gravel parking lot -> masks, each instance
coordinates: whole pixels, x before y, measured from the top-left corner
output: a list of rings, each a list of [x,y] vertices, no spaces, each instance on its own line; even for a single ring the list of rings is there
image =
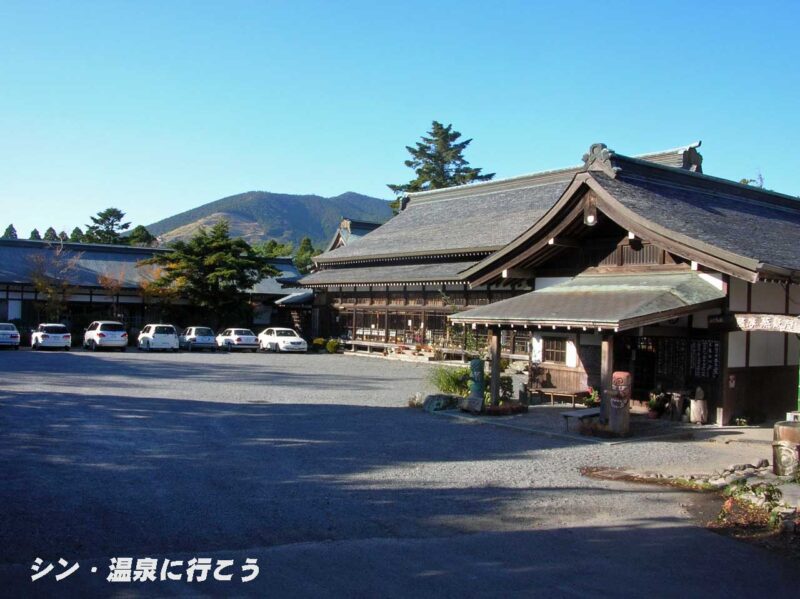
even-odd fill
[[[283,596],[317,594],[408,596],[421,595],[635,595],[683,596],[700,592],[715,596],[761,592],[765,580],[772,592],[795,588],[800,579],[793,565],[759,549],[722,538],[692,524],[684,506],[694,497],[671,489],[592,480],[580,476],[578,468],[589,465],[653,468],[679,463],[700,464],[709,456],[707,444],[668,440],[608,446],[540,436],[428,414],[404,407],[408,395],[426,388],[427,365],[348,356],[178,353],[0,352],[0,503],[3,507],[0,577],[21,596],[48,586],[30,587],[30,566],[34,558],[80,560],[82,570],[53,588],[64,594],[109,593],[103,574],[89,574],[91,564],[106,574],[110,556],[258,558],[262,571],[253,583],[204,583],[191,589],[178,582],[128,586],[128,591],[163,594],[223,593]],[[742,580],[723,574],[744,568],[760,574]]]

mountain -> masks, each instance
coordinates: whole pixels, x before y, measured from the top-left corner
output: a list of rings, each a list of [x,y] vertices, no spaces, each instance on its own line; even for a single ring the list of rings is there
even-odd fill
[[[393,215],[388,201],[351,192],[328,198],[315,195],[297,195],[252,191],[217,200],[167,218],[147,226],[150,232],[165,241],[190,238],[201,226],[209,227],[224,218],[230,222],[231,235],[241,237],[251,243],[274,239],[283,242],[291,241],[296,246],[303,237],[309,236],[316,247],[324,245],[331,239],[343,217],[370,222],[385,222]]]

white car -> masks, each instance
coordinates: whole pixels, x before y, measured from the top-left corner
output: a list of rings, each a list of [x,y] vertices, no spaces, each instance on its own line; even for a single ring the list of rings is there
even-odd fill
[[[227,351],[238,350],[244,350],[257,351],[259,346],[257,337],[251,330],[240,328],[230,328],[225,330],[216,337],[216,342],[218,347]]]
[[[286,328],[267,328],[258,335],[259,349],[266,351],[293,352],[306,352],[308,348],[307,343],[296,331]]]
[[[83,347],[92,351],[108,348],[115,348],[125,352],[128,342],[128,335],[123,324],[116,321],[94,321],[87,328],[84,335]]]
[[[209,327],[193,326],[185,329],[179,338],[179,346],[184,349],[190,352],[196,349],[200,350],[205,349],[216,351],[217,345],[213,331]]]
[[[31,334],[31,346],[34,351],[45,348],[55,348],[62,349],[66,351],[70,349],[72,341],[71,334],[65,325],[57,323],[45,323],[38,326]]]
[[[0,347],[12,347],[16,350],[19,350],[20,338],[19,333],[15,325],[11,323],[0,323]]]
[[[137,346],[139,350],[150,351],[155,349],[177,351],[179,348],[179,341],[177,332],[174,326],[169,324],[148,324],[140,332],[137,339]]]

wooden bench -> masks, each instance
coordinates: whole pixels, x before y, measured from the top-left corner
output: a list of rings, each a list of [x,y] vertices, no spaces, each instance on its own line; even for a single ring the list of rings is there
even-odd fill
[[[571,399],[572,408],[575,408],[577,398],[583,398],[588,397],[589,393],[585,390],[573,390],[553,388],[538,388],[531,391],[545,397],[549,396],[551,405],[554,405],[554,400],[556,396],[561,397],[566,397]]]
[[[573,410],[561,413],[561,415],[565,421],[565,429],[567,433],[569,430],[569,419],[572,418],[576,419],[580,422],[584,421],[584,420],[596,418],[600,416],[600,407],[595,408],[588,408]]]

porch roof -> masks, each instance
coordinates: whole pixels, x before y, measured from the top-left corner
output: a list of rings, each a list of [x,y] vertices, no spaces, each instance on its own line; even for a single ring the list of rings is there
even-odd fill
[[[389,264],[377,266],[342,268],[331,268],[315,272],[303,278],[301,282],[302,286],[313,287],[383,284],[417,283],[430,284],[436,284],[458,282],[462,281],[461,273],[474,265],[476,261],[461,261],[459,262],[449,262],[406,264]]]
[[[640,275],[580,275],[568,281],[512,298],[448,316],[453,322],[462,323],[564,326],[622,329],[651,324],[698,310],[717,306],[726,295],[720,288],[697,272],[683,272]]]

